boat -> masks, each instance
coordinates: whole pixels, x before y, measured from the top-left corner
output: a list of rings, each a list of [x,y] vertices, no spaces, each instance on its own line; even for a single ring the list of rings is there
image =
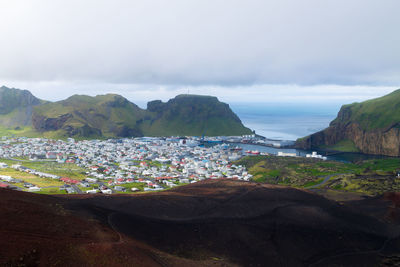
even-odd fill
[[[231,151],[241,151],[242,149],[243,148],[237,146],[233,148],[231,148]]]

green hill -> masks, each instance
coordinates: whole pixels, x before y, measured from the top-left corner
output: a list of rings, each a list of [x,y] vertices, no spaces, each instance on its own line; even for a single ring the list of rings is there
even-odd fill
[[[400,90],[396,90],[388,95],[359,103],[355,103],[342,106],[336,119],[332,121],[327,129],[304,138],[297,140],[296,144],[298,148],[311,149],[320,149],[344,151],[357,151],[370,154],[378,154],[394,156],[400,156]]]
[[[95,96],[75,95],[65,100],[52,103],[48,103],[35,107],[32,116],[32,123],[34,130],[47,136],[56,137],[79,137],[83,138],[149,136],[194,135],[238,135],[251,133],[250,129],[244,127],[240,120],[225,103],[221,103],[216,97],[192,95],[181,95],[164,103],[158,100],[149,102],[147,110],[142,109],[121,96],[113,94]]]
[[[121,96],[113,94],[107,94],[94,97],[82,95],[74,95],[65,100],[46,104],[35,107],[32,118],[33,126],[36,131],[41,132],[52,132],[53,135],[58,136],[95,137],[116,137],[143,136],[141,130],[137,128],[137,121],[145,116],[145,111]]]
[[[32,110],[34,106],[36,106],[45,103],[45,101],[39,99],[32,95],[30,91],[6,87],[2,86],[0,89],[0,124],[4,127],[20,127],[27,126],[31,125]]]
[[[400,89],[382,97],[365,101],[361,103],[355,103],[342,106],[338,116],[330,125],[354,123],[354,122],[358,123],[363,130],[369,131],[377,129],[384,129],[400,123]]]
[[[149,102],[147,106],[147,110],[151,115],[140,125],[144,133],[155,136],[164,135],[206,135],[210,136],[227,135],[237,135],[248,134],[252,133],[249,129],[244,127],[237,115],[233,113],[228,104],[220,102],[216,97],[195,95],[179,95],[165,103],[158,101]]]

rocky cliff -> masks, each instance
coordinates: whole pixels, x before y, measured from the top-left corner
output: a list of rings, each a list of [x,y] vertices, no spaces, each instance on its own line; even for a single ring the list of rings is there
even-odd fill
[[[23,90],[2,86],[0,89],[0,125],[4,127],[8,127],[27,126],[31,124],[31,120],[33,107],[45,102],[41,100],[32,95],[28,90]]]
[[[32,117],[32,124],[35,130],[41,133],[52,132],[59,136],[90,137],[118,137],[143,136],[142,132],[136,126],[136,122],[143,117],[144,111],[137,106],[121,96],[112,94],[93,97],[82,95],[74,95],[65,100],[35,107]]]
[[[250,129],[244,127],[239,118],[232,111],[227,104],[220,102],[216,97],[191,95],[182,95],[174,98],[165,103],[158,100],[149,102],[146,110],[140,108],[121,96],[112,94],[93,97],[82,95],[76,95],[62,101],[42,105],[35,107],[32,117],[32,124],[35,130],[41,133],[51,132],[56,136],[93,137],[124,137],[149,136],[192,135],[238,135],[251,133]]]
[[[400,90],[397,90],[392,93],[383,97],[362,102],[343,106],[340,110],[336,119],[331,122],[329,127],[324,130],[300,139],[296,143],[296,147],[304,149],[321,149],[345,151],[358,151],[368,154],[375,154],[393,156],[400,156]]]
[[[147,106],[148,117],[143,122],[142,128],[145,133],[149,135],[206,135],[210,136],[227,135],[235,135],[250,134],[251,130],[243,126],[242,122],[234,112],[230,108],[228,104],[220,102],[216,97],[196,95],[179,95],[165,103],[158,100],[149,102]]]

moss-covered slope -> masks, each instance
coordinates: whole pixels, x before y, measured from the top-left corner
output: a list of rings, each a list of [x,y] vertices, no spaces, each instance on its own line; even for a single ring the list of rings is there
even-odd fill
[[[170,100],[166,103],[159,101],[149,102],[147,111],[142,109],[121,96],[112,94],[93,97],[81,95],[75,95],[65,100],[35,107],[32,118],[33,126],[35,130],[41,133],[47,133],[51,132],[53,136],[94,137],[116,137],[149,136],[192,135],[237,135],[251,133],[249,129],[243,126],[240,120],[232,111],[227,104],[219,102],[217,97],[191,95],[182,95]]]
[[[23,90],[2,86],[0,89],[0,125],[13,128],[18,127],[27,126],[31,125],[32,111],[33,107],[44,103],[44,101],[39,99],[34,96],[27,90]]]
[[[378,154],[394,156],[400,156],[400,90],[396,90],[390,94],[382,97],[362,102],[342,106],[336,119],[331,122],[329,127],[324,130],[298,140],[296,143],[297,147],[307,149],[315,149],[320,148],[341,150],[337,147],[344,147],[340,144],[346,143],[346,150],[351,150],[371,154]]]
[[[144,118],[145,112],[137,106],[121,96],[113,94],[107,94],[94,97],[82,95],[74,95],[65,100],[47,104],[35,107],[32,118],[33,128],[39,132],[46,132],[51,131],[60,136],[93,137],[118,137],[141,136],[143,135],[141,131],[136,125],[138,120]]]
[[[239,135],[252,133],[249,129],[244,127],[237,115],[233,113],[228,104],[222,103],[215,97],[210,96],[188,95],[179,95],[165,103],[158,101],[149,102],[147,110],[151,116],[141,124],[144,133],[148,135],[206,135],[210,136],[227,135]]]

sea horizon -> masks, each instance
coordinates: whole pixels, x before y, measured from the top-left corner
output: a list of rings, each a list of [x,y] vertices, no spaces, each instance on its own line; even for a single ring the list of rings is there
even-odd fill
[[[306,136],[324,129],[329,126],[329,124],[337,115],[342,104],[334,103],[247,103],[230,103],[230,107],[238,116],[245,126],[255,131],[256,134],[263,136],[269,139],[280,140],[287,140],[294,141],[299,138]]]

